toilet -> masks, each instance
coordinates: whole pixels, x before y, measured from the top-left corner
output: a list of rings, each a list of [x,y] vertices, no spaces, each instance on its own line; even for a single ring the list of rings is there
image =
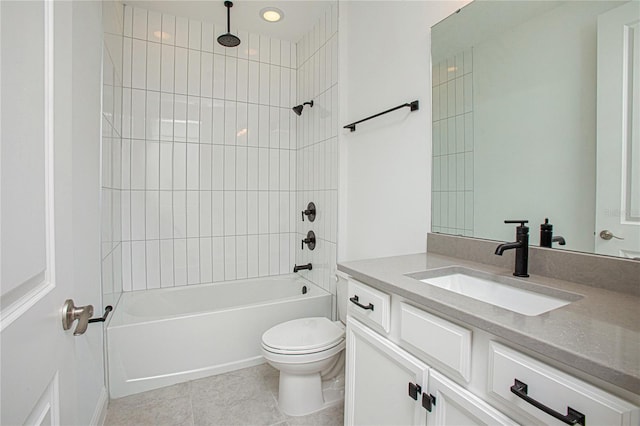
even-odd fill
[[[323,393],[323,382],[327,383],[343,371],[344,364],[346,305],[346,287],[338,282],[338,313],[341,320],[334,322],[325,317],[300,318],[279,324],[266,331],[262,337],[262,354],[269,364],[280,371],[279,386],[279,409],[290,416],[300,416],[310,414],[340,401],[344,391],[340,391],[340,397],[336,399],[336,392],[325,388]]]

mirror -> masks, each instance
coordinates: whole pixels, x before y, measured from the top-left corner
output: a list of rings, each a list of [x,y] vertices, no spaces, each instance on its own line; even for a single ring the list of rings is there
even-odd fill
[[[540,226],[548,217],[555,237],[563,237],[567,245],[552,242],[554,248],[635,258],[640,257],[640,3],[636,1],[474,1],[432,28],[433,145],[432,170],[432,231],[504,241],[514,241],[516,225],[504,224],[504,219],[525,219],[529,221],[531,245],[540,245]]]

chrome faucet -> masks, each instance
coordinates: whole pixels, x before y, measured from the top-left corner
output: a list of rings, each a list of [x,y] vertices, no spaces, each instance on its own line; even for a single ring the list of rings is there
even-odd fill
[[[528,220],[506,220],[503,222],[507,224],[512,223],[518,223],[521,225],[516,228],[516,241],[514,242],[500,244],[495,251],[495,255],[502,255],[505,250],[514,249],[516,250],[514,276],[523,277],[529,277],[528,270],[528,257],[529,235],[529,228],[524,224],[528,223]]]

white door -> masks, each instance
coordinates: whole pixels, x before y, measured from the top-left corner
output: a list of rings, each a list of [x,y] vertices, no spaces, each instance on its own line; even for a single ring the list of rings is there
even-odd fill
[[[426,365],[357,321],[349,317],[347,324],[347,347],[345,405],[345,425],[426,425],[426,412],[421,404],[422,396],[421,389],[426,386],[428,369]],[[415,399],[409,394],[410,385],[414,385]],[[420,386],[420,391],[417,390],[416,385]]]
[[[640,259],[640,1],[631,1],[599,16],[598,21],[597,108],[597,176],[595,249],[596,253]]]
[[[61,307],[66,299],[72,298],[80,305],[93,304],[100,315],[99,226],[99,157],[85,154],[99,151],[100,131],[100,4],[93,1],[79,6],[71,2],[2,0],[0,4],[1,81],[0,208],[0,307],[1,379],[0,424],[86,424],[97,421],[95,415],[105,402],[102,355],[102,326],[92,324],[85,335],[74,337],[71,330],[63,332],[61,320]]]
[[[428,415],[427,420],[429,425],[442,426],[500,425],[518,425],[515,422],[477,397],[434,370],[430,370],[428,392],[433,398],[434,404],[431,411]]]

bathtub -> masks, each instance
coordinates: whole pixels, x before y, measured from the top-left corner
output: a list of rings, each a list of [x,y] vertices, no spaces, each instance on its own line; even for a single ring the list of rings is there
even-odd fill
[[[321,316],[331,317],[332,295],[321,288],[295,275],[274,277],[123,293],[107,327],[107,348],[110,394],[113,399],[157,388],[255,365],[265,362],[261,354],[261,336],[267,329],[281,322],[302,317]],[[307,291],[303,295],[303,285]]]

